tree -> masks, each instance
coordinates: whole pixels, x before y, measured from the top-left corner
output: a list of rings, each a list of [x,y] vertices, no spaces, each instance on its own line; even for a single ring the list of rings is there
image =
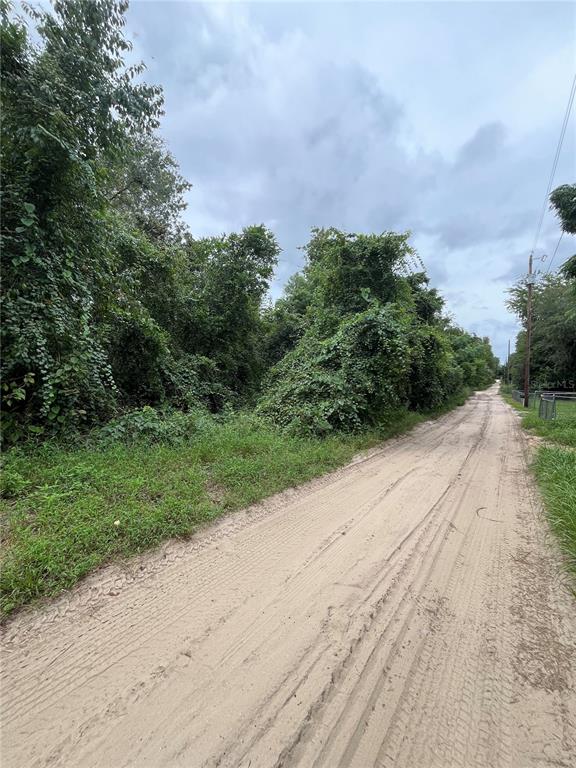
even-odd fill
[[[491,352],[489,343],[455,328],[446,329],[446,322],[442,317],[443,301],[424,273],[405,275],[407,260],[415,255],[408,243],[408,234],[356,235],[330,230],[313,230],[311,240],[306,249],[308,260],[302,274],[288,286],[288,290],[269,313],[267,341],[270,359],[278,361],[272,368],[258,406],[259,412],[281,427],[306,434],[323,434],[336,429],[353,430],[386,418],[386,412],[399,407],[426,410],[436,408],[463,386],[482,387],[492,382],[498,362]]]
[[[550,198],[551,206],[560,220],[563,231],[572,234],[576,234],[576,184],[565,184],[558,187],[551,193]]]
[[[337,331],[323,340],[313,333],[307,335],[272,369],[270,381],[259,403],[259,412],[276,424],[293,432],[301,434],[323,435],[333,430],[353,430],[378,421],[389,411],[401,405],[405,397],[410,360],[410,351],[408,343],[409,316],[394,304],[383,305],[375,301],[362,312],[351,314],[342,320]]]
[[[570,234],[576,234],[576,184],[566,184],[558,187],[553,191],[550,197],[551,205],[560,220],[563,232]],[[565,277],[576,280],[576,253],[564,263],[562,270]],[[576,283],[574,288],[576,292]]]
[[[549,274],[540,282],[535,285],[533,291],[533,322],[531,356],[531,378],[535,388],[540,389],[545,388],[558,389],[573,388],[576,381],[576,314],[574,310],[574,298],[572,286],[562,274],[554,275]],[[525,282],[520,280],[509,292],[508,306],[524,323],[526,318],[527,293]],[[512,361],[512,375],[516,386],[521,387],[524,381],[523,360],[525,345],[525,334],[523,330],[517,337],[516,352]]]
[[[22,21],[10,17],[5,3],[2,8],[2,163],[3,173],[2,270],[3,356],[2,365],[4,428],[17,438],[22,423],[31,423],[36,430],[105,416],[113,406],[115,386],[96,318],[101,315],[117,288],[114,273],[117,220],[108,216],[103,178],[133,137],[150,132],[157,126],[163,103],[160,88],[135,82],[143,67],[126,67],[122,58],[131,45],[123,37],[125,2],[110,0],[76,0],[72,2],[54,2],[54,12],[30,9],[40,37],[40,47],[30,45]]]
[[[482,338],[457,327],[448,327],[447,332],[453,352],[454,360],[462,372],[463,380],[466,386],[475,389],[483,389],[493,381],[498,372],[500,366],[498,358],[493,354],[488,337]]]
[[[183,195],[192,187],[180,174],[176,161],[158,136],[143,134],[133,139],[127,147],[125,155],[107,170],[108,197],[115,209],[122,213],[126,221],[155,241],[176,241],[182,238],[185,231],[180,216],[186,205]]]
[[[319,323],[327,329],[334,329],[342,316],[362,311],[366,306],[367,297],[371,296],[383,303],[394,301],[405,284],[398,271],[404,267],[415,251],[408,244],[409,233],[358,234],[342,232],[334,228],[312,230],[312,237],[305,249],[307,260],[304,275],[310,281],[314,297],[311,311]]]
[[[296,273],[289,278],[284,289],[283,296],[272,306],[265,309],[263,315],[265,334],[263,351],[265,363],[267,368],[273,365],[283,358],[298,342],[302,337],[309,322],[308,313],[313,295],[310,280],[300,273]]]
[[[262,225],[247,227],[239,234],[232,234],[218,238],[190,239],[186,247],[190,272],[189,287],[189,311],[188,320],[181,330],[179,341],[181,348],[213,359],[223,381],[233,392],[244,393],[256,387],[263,373],[262,339],[264,332],[261,307],[276,265],[279,249],[274,235]]]

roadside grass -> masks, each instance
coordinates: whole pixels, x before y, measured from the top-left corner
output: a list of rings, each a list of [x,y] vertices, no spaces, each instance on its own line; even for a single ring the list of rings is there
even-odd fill
[[[533,408],[525,409],[522,404],[513,399],[511,395],[502,387],[501,395],[509,405],[522,414],[522,426],[529,431],[555,444],[576,447],[576,405],[569,403],[562,403],[563,411],[559,412],[559,417],[555,420],[545,420],[540,418],[537,411]]]
[[[544,499],[551,525],[558,538],[565,555],[567,566],[576,577],[576,452],[554,447],[542,446],[537,453],[534,468]]]
[[[224,420],[204,419],[197,431],[174,444],[146,439],[101,445],[67,446],[45,444],[38,448],[11,449],[3,457],[2,496],[0,510],[3,550],[0,577],[0,611],[3,616],[36,599],[53,596],[69,588],[94,569],[110,561],[140,553],[172,537],[187,537],[201,525],[227,512],[254,503],[274,493],[301,484],[347,463],[355,454],[464,403],[468,395],[462,394],[433,413],[422,414],[401,410],[391,413],[381,426],[356,434],[337,434],[320,440],[287,436],[248,415],[236,415]]]
[[[576,577],[576,449],[576,418],[571,418],[573,405],[568,403],[568,410],[555,420],[546,421],[540,418],[534,409],[525,409],[509,395],[503,388],[500,393],[510,405],[522,413],[522,426],[529,431],[544,438],[547,444],[538,446],[532,467],[543,496],[545,507],[551,526],[559,541],[568,568]]]
[[[537,435],[542,437],[555,444],[576,448],[576,419],[564,420],[560,419],[547,421],[540,419],[537,413],[533,411],[529,411],[523,417],[522,424],[524,428]]]

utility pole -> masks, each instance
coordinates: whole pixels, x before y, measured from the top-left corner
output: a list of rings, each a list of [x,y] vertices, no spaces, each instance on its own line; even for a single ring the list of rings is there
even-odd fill
[[[527,317],[526,338],[525,353],[524,376],[524,407],[529,408],[530,363],[531,342],[532,328],[532,294],[534,282],[534,277],[532,272],[533,254],[530,252],[528,274],[526,282],[527,284]]]
[[[510,355],[510,338],[508,341],[507,366],[506,373],[506,383],[510,386],[511,380]]]

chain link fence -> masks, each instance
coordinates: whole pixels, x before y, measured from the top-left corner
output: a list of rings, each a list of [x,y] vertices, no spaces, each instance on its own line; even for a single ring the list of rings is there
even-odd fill
[[[544,420],[572,420],[576,421],[576,392],[564,392],[534,391],[529,394],[529,407],[537,412],[540,418]],[[522,403],[524,402],[524,393],[520,390],[512,390],[512,396],[515,401]]]
[[[535,409],[537,408],[540,400],[541,393],[540,391],[537,391],[529,393],[529,407]],[[511,394],[514,400],[518,402],[523,404],[524,400],[524,392],[520,390],[512,390]]]
[[[576,393],[542,393],[539,402],[539,417],[545,420],[572,420],[576,421]]]

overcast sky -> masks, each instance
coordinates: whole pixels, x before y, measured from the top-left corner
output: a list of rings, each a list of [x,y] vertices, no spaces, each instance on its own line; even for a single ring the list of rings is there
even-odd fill
[[[185,177],[193,183],[185,218],[196,236],[219,234],[262,221],[274,230],[283,249],[272,295],[278,296],[287,277],[302,266],[300,246],[307,242],[311,226],[333,226],[358,233],[408,229],[435,286],[439,287],[455,320],[467,329],[491,337],[496,353],[504,357],[508,340],[518,328],[504,306],[506,286],[525,272],[576,65],[576,4],[537,2],[223,3],[132,1],[127,29],[137,55],[148,65],[147,79],[164,86],[166,103],[162,132]],[[554,184],[576,181],[574,118],[573,114]],[[537,254],[553,252],[561,230],[551,211],[546,216]],[[573,238],[564,238],[554,264],[559,264],[576,249]]]

